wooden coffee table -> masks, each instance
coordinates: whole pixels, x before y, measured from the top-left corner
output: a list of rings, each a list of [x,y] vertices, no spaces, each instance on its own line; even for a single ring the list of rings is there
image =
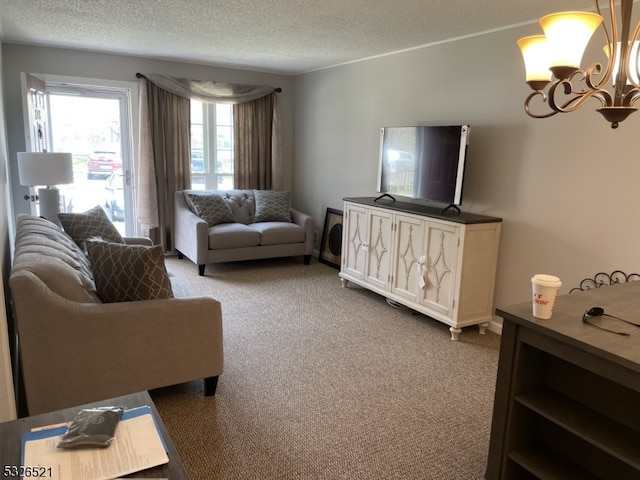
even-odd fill
[[[186,479],[190,478],[170,437],[148,392],[144,391],[75,407],[18,419],[0,424],[0,478],[19,478],[4,476],[5,466],[14,466],[19,467],[21,463],[21,443],[22,435],[33,428],[62,423],[71,421],[81,409],[102,406],[122,406],[127,409],[146,405],[150,406],[157,423],[160,432],[166,445],[169,460],[168,464],[158,466],[128,475],[123,478],[147,478]]]

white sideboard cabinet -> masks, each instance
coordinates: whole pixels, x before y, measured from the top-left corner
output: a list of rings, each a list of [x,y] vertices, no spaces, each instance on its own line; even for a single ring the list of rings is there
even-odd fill
[[[444,323],[450,326],[451,338],[457,340],[464,326],[479,325],[480,333],[485,333],[493,314],[493,298],[501,222],[499,218],[441,210],[423,205],[368,198],[344,198],[342,253],[340,276],[344,288],[352,282]]]

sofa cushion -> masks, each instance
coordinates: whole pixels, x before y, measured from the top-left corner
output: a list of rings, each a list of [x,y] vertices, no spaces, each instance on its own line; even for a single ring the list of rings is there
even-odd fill
[[[98,296],[104,303],[173,298],[171,283],[164,262],[164,250],[162,246],[125,245],[116,243],[90,240],[86,242],[88,255],[92,266]]]
[[[100,301],[95,292],[95,286],[88,258],[71,238],[55,224],[43,218],[27,215],[19,215],[17,222],[13,271],[29,271],[39,278],[50,289],[57,294],[69,300],[87,303],[99,303]]]
[[[209,227],[223,223],[234,223],[235,221],[233,214],[227,203],[222,197],[216,194],[206,195],[188,194],[186,195],[187,201],[194,213],[206,221]]]
[[[255,202],[255,215],[254,222],[291,222],[290,205],[290,192],[284,191],[260,190],[254,190]]]
[[[209,249],[224,249],[250,247],[256,246],[260,244],[260,233],[249,226],[239,223],[231,224],[219,224],[209,229]]]
[[[260,245],[276,245],[298,243],[303,243],[305,240],[305,229],[298,225],[293,223],[277,222],[261,222],[248,226],[253,230],[259,232],[260,236]]]
[[[124,243],[123,238],[100,205],[98,205],[87,211],[82,213],[59,213],[58,217],[66,233],[84,250],[86,250],[85,241],[90,238],[100,238],[107,242],[120,243]]]
[[[233,213],[235,221],[247,225],[253,223],[255,214],[255,198],[252,190],[230,190],[226,191],[220,192]]]

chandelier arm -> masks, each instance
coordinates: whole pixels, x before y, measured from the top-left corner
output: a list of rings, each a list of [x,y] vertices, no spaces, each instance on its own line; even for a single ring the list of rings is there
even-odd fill
[[[610,67],[609,62],[605,70],[604,74],[597,83],[594,80],[595,77],[600,75],[602,71],[602,65],[599,63],[594,63],[587,68],[583,75],[584,80],[589,90],[582,90],[581,93],[586,93],[591,90],[601,89],[603,84],[606,84],[610,78],[612,69]],[[581,73],[579,70],[577,73]]]
[[[624,96],[624,101],[623,105],[625,106],[632,107],[640,97],[640,87],[636,87],[627,91]]]
[[[556,81],[550,88],[547,96],[550,108],[555,111],[566,113],[575,111],[579,108],[591,98],[593,97],[599,100],[603,107],[610,105],[611,95],[605,90],[601,89],[577,91],[573,91],[571,82],[568,80]],[[561,87],[563,87],[564,95],[575,95],[560,105],[557,100],[560,96],[555,93]]]
[[[610,75],[605,75],[599,82],[595,82],[594,78],[602,72],[602,65],[599,63],[592,63],[585,71],[579,70],[575,71],[568,79],[560,81],[563,85],[565,90],[565,95],[569,95],[571,93],[582,96],[594,91],[595,90],[604,90],[601,84],[608,82]],[[575,81],[580,82],[584,81],[585,84],[588,88],[577,90],[574,84]]]
[[[628,74],[628,62],[630,54],[630,47],[629,42],[633,0],[621,0],[621,14],[622,34],[619,42],[614,38],[616,42],[613,46],[616,53],[610,60],[617,57],[619,64],[617,75],[614,84],[615,85],[613,106],[623,106]],[[612,9],[612,20],[616,20],[613,14],[616,11]],[[610,0],[612,8],[614,5],[614,0]],[[620,45],[619,52],[618,49],[618,45]]]
[[[538,96],[542,97],[542,102],[546,102],[546,95],[541,91],[534,91],[527,96],[524,103],[525,109],[526,114],[531,117],[539,119],[548,118],[560,112],[558,111],[553,111],[543,114],[537,114],[532,112],[530,108],[530,104],[533,99]]]
[[[640,88],[640,84],[639,84],[633,79],[640,79],[640,49],[635,49],[635,55],[632,59],[631,56],[634,52],[633,48],[629,54],[630,61],[627,64],[627,72],[628,82],[635,87]],[[630,39],[628,44],[633,45],[637,42],[640,35],[640,22],[638,22]],[[632,66],[635,66],[635,72],[631,71]]]
[[[603,67],[598,63],[592,64],[587,70],[589,73],[597,64],[598,68],[597,71],[587,77],[587,84],[592,88],[600,89],[603,85],[607,85],[614,69],[614,58],[618,35],[617,22],[615,19],[615,0],[610,0],[609,11],[609,25],[611,29],[611,35],[605,24],[604,17],[601,10],[599,1],[595,0],[595,3],[597,14],[604,18],[601,27],[605,41],[605,45],[612,45],[612,50],[601,78],[599,82],[592,82],[591,79],[592,79],[591,75],[600,74]]]

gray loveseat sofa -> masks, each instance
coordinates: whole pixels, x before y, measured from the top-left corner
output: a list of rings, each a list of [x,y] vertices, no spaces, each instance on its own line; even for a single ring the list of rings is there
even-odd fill
[[[282,192],[263,190],[230,190],[226,191],[208,190],[183,190],[175,193],[174,214],[174,236],[175,248],[181,258],[185,256],[196,264],[200,275],[204,275],[205,264],[267,258],[294,256],[303,256],[305,265],[309,263],[313,250],[314,223],[311,217],[290,207],[289,192]]]
[[[19,338],[19,353],[29,415],[65,408],[141,391],[205,378],[205,394],[214,395],[219,375],[223,372],[222,316],[220,303],[212,297],[195,297],[178,278],[167,273],[164,264],[164,253],[160,247],[162,268],[171,285],[172,297],[135,301],[103,302],[97,289],[97,273],[85,253],[66,232],[45,219],[24,215],[17,219],[14,261],[9,281],[13,310]],[[150,242],[146,239],[124,239],[123,250],[137,243],[145,253]],[[109,256],[102,258],[102,264],[114,273],[127,269],[121,264],[109,265]],[[143,287],[137,281],[134,289]],[[115,244],[102,242],[109,248]]]

